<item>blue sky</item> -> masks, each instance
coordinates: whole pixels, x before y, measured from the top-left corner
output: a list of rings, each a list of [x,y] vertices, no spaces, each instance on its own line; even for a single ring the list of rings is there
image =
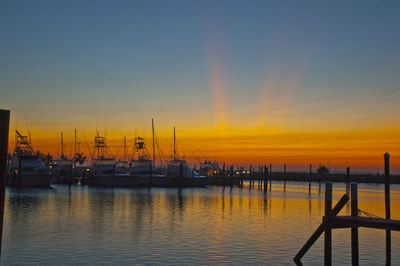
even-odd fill
[[[337,1],[97,1],[1,1],[0,6],[0,87],[2,108],[12,108],[16,121],[59,125],[60,116],[65,125],[82,124],[91,120],[101,123],[117,120],[131,123],[155,117],[169,122],[174,121],[185,125],[216,124],[216,113],[223,112],[230,127],[239,123],[249,126],[257,126],[256,116],[263,117],[262,97],[264,89],[269,97],[265,104],[272,107],[265,116],[284,116],[280,124],[319,127],[329,118],[334,125],[341,123],[346,128],[367,124],[369,119],[383,128],[400,120],[393,114],[399,111],[400,87],[400,52],[399,17],[400,5],[399,1],[363,1],[357,2]],[[212,78],[214,69],[221,70],[216,74],[224,88],[213,88]],[[385,112],[392,114],[381,121],[377,121]],[[263,84],[272,80],[274,85],[264,88]],[[216,102],[215,90],[220,91],[219,97]],[[269,121],[261,121],[261,125],[268,126]]]

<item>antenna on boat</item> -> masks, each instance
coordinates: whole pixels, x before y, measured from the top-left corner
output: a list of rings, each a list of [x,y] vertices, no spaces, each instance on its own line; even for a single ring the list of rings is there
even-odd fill
[[[176,139],[175,126],[174,127],[174,140],[173,138],[174,142],[173,144],[174,152],[174,162],[176,159]]]
[[[154,119],[152,119],[152,136],[153,152],[153,166],[155,163],[155,134],[154,123]]]

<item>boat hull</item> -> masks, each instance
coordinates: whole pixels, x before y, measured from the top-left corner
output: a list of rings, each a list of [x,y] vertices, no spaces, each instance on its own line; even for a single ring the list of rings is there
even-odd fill
[[[53,184],[55,180],[55,176],[53,175],[45,175],[27,174],[24,174],[20,175],[9,175],[7,181],[8,186],[13,187],[49,187]]]

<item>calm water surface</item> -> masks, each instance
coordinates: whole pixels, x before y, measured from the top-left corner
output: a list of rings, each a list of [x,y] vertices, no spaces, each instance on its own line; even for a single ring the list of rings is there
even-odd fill
[[[79,264],[84,265],[125,264],[252,264],[291,265],[293,257],[320,223],[324,210],[324,201],[323,185],[320,193],[318,184],[313,184],[312,194],[308,195],[308,183],[288,183],[286,191],[283,191],[283,183],[274,182],[271,191],[265,194],[258,189],[215,187],[177,190],[156,188],[148,189],[120,189],[90,188],[83,186],[58,186],[52,189],[7,190],[3,244],[2,265],[38,264],[43,265],[64,265]],[[385,261],[385,232],[381,230],[360,229],[360,265],[383,265]],[[373,185],[359,185],[359,207],[375,215],[384,216],[383,186]],[[351,264],[350,238],[350,229],[333,230],[333,259],[335,264]],[[323,261],[323,239],[320,239],[303,259],[305,265],[321,265]],[[400,220],[400,186],[392,185],[392,217]],[[392,232],[392,256],[394,265],[400,265],[400,232]],[[334,199],[337,200],[344,193],[344,184],[334,184]],[[347,205],[340,214],[350,215],[350,209]]]

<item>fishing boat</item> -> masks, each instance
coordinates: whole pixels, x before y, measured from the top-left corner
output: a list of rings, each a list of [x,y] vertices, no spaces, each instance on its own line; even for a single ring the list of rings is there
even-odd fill
[[[51,168],[44,163],[43,156],[39,152],[35,152],[31,144],[30,138],[21,134],[16,130],[16,135],[15,148],[10,160],[8,168],[8,178],[7,183],[9,186],[20,187],[49,187],[55,180],[55,175]]]
[[[95,143],[94,146],[97,156],[92,162],[91,167],[87,169],[89,170],[86,179],[86,183],[91,186],[131,186],[134,181],[135,177],[131,175],[127,172],[126,168],[122,167],[118,163],[112,155],[106,143],[105,137],[100,136],[98,132],[94,140]]]

